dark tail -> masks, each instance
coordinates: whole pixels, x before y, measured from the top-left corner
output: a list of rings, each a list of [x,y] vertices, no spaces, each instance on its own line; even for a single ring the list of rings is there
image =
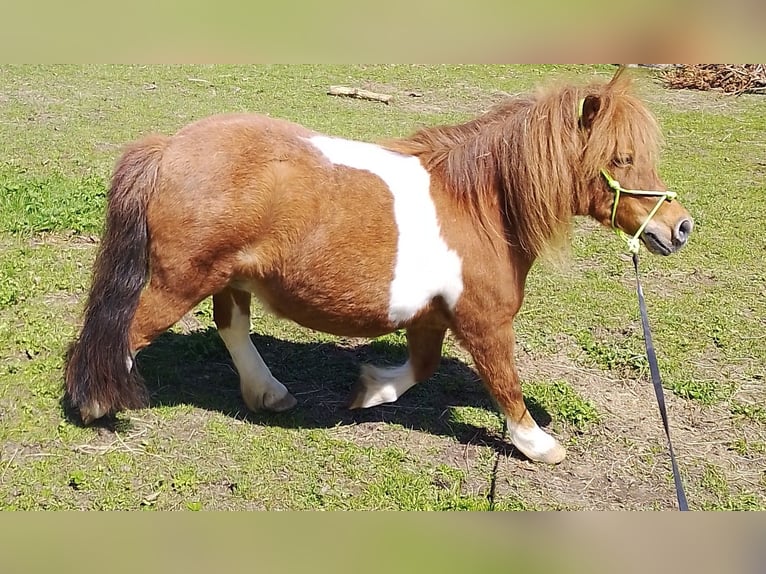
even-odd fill
[[[66,401],[79,411],[85,425],[101,416],[125,409],[139,408],[147,404],[147,392],[143,383],[127,361],[130,356],[129,330],[144,286],[148,276],[149,239],[146,214],[148,202],[158,183],[160,159],[169,139],[163,136],[151,136],[128,147],[116,165],[109,189],[105,230],[94,267],[91,289],[85,310],[82,330],[79,338],[69,349],[66,367]]]

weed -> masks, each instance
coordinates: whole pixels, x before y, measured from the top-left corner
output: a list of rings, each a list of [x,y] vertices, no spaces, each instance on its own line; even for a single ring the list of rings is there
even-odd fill
[[[537,381],[525,383],[524,389],[528,399],[536,401],[546,409],[555,419],[563,421],[571,425],[580,432],[586,430],[590,425],[598,422],[600,418],[594,405],[580,396],[565,380],[552,380],[550,381]]]
[[[766,408],[760,405],[748,404],[738,401],[732,401],[730,408],[732,414],[746,418],[754,422],[762,424],[766,424]]]
[[[764,503],[763,497],[759,497],[756,493],[745,491],[733,492],[724,473],[720,467],[712,464],[706,464],[701,478],[700,484],[708,494],[713,495],[713,501],[702,505],[703,510],[719,510],[736,511],[757,510],[761,509]]]
[[[597,340],[590,331],[585,331],[578,334],[576,339],[586,354],[588,362],[598,366],[605,370],[613,371],[620,375],[642,377],[648,370],[648,364],[645,356],[642,351],[638,351],[628,348],[619,342],[609,341],[609,342]]]
[[[742,456],[749,457],[757,456],[766,454],[766,442],[757,440],[755,441],[749,441],[741,437],[730,443],[732,444],[728,447]]]
[[[704,380],[688,377],[672,378],[666,385],[677,395],[680,397],[697,401],[705,405],[712,405],[730,396],[732,390],[731,385],[724,385],[717,381],[708,379]]]

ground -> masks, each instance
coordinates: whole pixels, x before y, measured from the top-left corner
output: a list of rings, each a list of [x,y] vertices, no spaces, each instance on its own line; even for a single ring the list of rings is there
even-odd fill
[[[524,307],[517,321],[517,357],[529,406],[539,423],[566,443],[569,457],[557,467],[528,462],[504,440],[501,419],[473,370],[470,357],[448,338],[440,371],[394,404],[350,412],[344,405],[361,361],[395,365],[406,357],[402,332],[374,340],[336,338],[306,330],[254,309],[253,338],[267,363],[300,401],[294,412],[276,415],[247,413],[239,395],[236,373],[212,325],[210,302],[204,303],[138,357],[153,398],[151,406],[96,427],[81,428],[61,407],[62,357],[77,329],[102,224],[106,181],[121,145],[150,131],[172,132],[193,119],[221,111],[255,110],[296,121],[326,133],[367,140],[406,134],[421,124],[456,123],[481,112],[504,97],[544,83],[609,77],[611,66],[129,66],[1,66],[0,71],[0,421],[0,509],[670,509],[676,506],[666,443],[646,367],[630,262],[618,237],[584,219],[574,224],[571,251],[562,263],[540,262],[531,273]],[[654,71],[635,70],[637,89],[660,119],[666,139],[661,173],[697,221],[689,246],[676,256],[661,259],[642,252],[642,273],[667,399],[675,449],[692,509],[766,509],[765,271],[766,208],[763,203],[766,115],[762,97],[669,90],[661,86]],[[391,105],[329,97],[326,88],[340,83],[395,95]]]

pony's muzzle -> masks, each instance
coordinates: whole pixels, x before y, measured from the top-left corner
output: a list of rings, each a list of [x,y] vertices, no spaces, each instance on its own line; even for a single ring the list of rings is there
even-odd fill
[[[675,249],[679,249],[685,245],[693,228],[693,221],[686,217],[677,224],[673,231],[672,242]]]

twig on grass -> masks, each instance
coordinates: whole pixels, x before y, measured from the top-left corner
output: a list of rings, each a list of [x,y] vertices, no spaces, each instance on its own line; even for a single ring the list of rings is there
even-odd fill
[[[328,95],[352,97],[354,98],[375,101],[377,101],[388,104],[394,96],[382,94],[362,89],[343,86],[333,85],[328,90]]]
[[[20,449],[18,448],[17,447],[6,464],[4,469],[2,475],[0,475],[0,482],[2,481],[6,474],[10,466],[14,460],[18,453]]]

